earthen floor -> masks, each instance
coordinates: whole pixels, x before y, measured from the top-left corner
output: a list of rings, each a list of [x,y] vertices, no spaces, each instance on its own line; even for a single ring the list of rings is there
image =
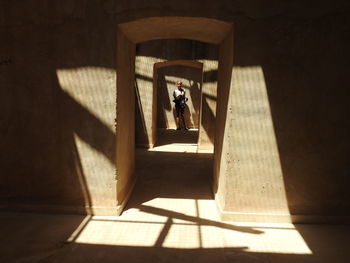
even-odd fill
[[[121,216],[93,216],[4,213],[0,213],[0,250],[0,262],[52,262],[92,262],[221,262],[343,262],[350,263],[350,226],[342,225],[307,225],[223,222],[218,217],[211,189],[212,153],[196,153],[197,149],[195,144],[174,143],[155,147],[152,151],[136,150],[136,169],[138,180],[130,200]]]

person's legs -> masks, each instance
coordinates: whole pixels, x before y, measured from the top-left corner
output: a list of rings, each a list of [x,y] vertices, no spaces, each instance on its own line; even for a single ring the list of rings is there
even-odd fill
[[[188,128],[187,128],[185,119],[184,114],[184,108],[181,108],[180,110],[180,114],[183,126],[185,130],[188,130]]]
[[[176,122],[177,130],[180,130],[180,123],[179,119],[180,115],[180,108],[178,104],[175,104],[176,114],[176,119],[175,117]]]

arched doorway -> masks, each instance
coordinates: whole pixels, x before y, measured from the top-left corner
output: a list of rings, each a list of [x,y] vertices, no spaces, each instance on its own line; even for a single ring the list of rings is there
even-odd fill
[[[172,39],[177,38],[195,40],[218,45],[219,49],[218,86],[217,105],[216,110],[217,114],[216,118],[214,152],[214,193],[216,193],[217,185],[217,179],[220,175],[221,161],[221,153],[226,119],[228,95],[229,94],[231,77],[233,48],[233,32],[231,23],[205,18],[179,17],[153,17],[120,24],[117,30],[117,145],[117,156],[116,160],[117,174],[117,198],[118,212],[120,213],[125,205],[131,192],[136,179],[134,172],[135,161],[134,156],[135,143],[134,139],[135,129],[135,95],[134,88],[135,66],[135,45],[142,42],[159,39]]]

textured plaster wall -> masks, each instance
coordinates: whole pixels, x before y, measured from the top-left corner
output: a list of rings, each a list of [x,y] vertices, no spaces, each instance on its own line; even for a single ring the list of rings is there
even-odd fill
[[[231,84],[231,92],[229,98],[226,125],[226,131],[224,139],[224,150],[225,154],[222,156],[223,168],[220,172],[220,177],[225,177],[224,182],[221,182],[225,198],[221,198],[223,205],[223,210],[228,212],[233,210],[235,213],[250,214],[289,215],[288,203],[286,195],[286,187],[283,180],[283,175],[279,152],[271,114],[270,105],[263,73],[261,67],[234,67]],[[232,186],[235,186],[235,191],[232,191]]]
[[[0,161],[1,173],[0,188],[1,204],[13,208],[20,205],[31,210],[38,206],[46,205],[45,210],[70,212],[85,211],[85,206],[95,206],[101,209],[114,205],[116,197],[115,182],[115,136],[116,98],[115,45],[114,26],[106,19],[88,19],[85,11],[69,5],[30,1],[17,3],[1,0],[0,9],[0,61],[9,60],[8,64],[1,63],[0,73],[1,99],[0,121],[1,153]]]
[[[276,211],[273,204],[275,196],[284,198],[283,191],[274,187],[275,179],[283,183],[288,210],[293,214],[326,215],[350,215],[348,188],[350,182],[348,169],[349,143],[348,63],[349,59],[349,4],[345,1],[262,1],[202,1],[198,4],[193,1],[184,2],[154,1],[92,1],[79,0],[66,2],[58,1],[0,1],[0,139],[0,166],[1,170],[0,199],[4,206],[17,204],[75,206],[114,206],[116,198],[114,165],[115,157],[115,122],[116,92],[115,69],[116,46],[116,24],[138,18],[167,15],[188,16],[201,16],[235,22],[233,76],[237,75],[239,82],[232,84],[226,126],[229,136],[225,139],[229,147],[224,158],[227,163],[225,177],[227,198],[222,208],[227,211],[256,212],[265,205]],[[261,103],[259,109],[245,108],[254,100]],[[269,180],[261,181],[260,174],[265,174]]]
[[[135,72],[136,76],[135,80],[136,102],[136,120],[135,141],[137,146],[147,147],[151,147],[155,144],[154,131],[153,129],[156,129],[155,124],[156,113],[154,113],[157,107],[157,91],[155,86],[154,88],[154,81],[153,77],[154,75],[153,68],[155,63],[163,61],[163,59],[158,58],[150,56],[142,56],[140,55],[135,57]]]
[[[200,60],[203,64],[203,79],[202,88],[201,119],[199,132],[198,149],[201,150],[213,150],[214,144],[215,130],[216,124],[215,120],[216,118],[217,96],[218,77],[218,60],[217,53],[218,47],[211,47],[206,49],[207,53],[212,53],[211,59],[206,59]]]
[[[282,199],[283,189],[274,188],[274,182],[283,178],[286,198],[290,213],[302,215],[349,215],[349,205],[346,187],[349,183],[347,160],[349,153],[349,143],[346,135],[349,125],[348,120],[345,114],[348,110],[346,99],[348,92],[344,85],[348,71],[345,58],[350,56],[346,46],[349,42],[344,38],[349,29],[349,21],[345,14],[318,16],[301,19],[289,19],[281,17],[274,19],[264,19],[258,23],[253,21],[236,23],[235,36],[234,74],[237,74],[237,82],[232,84],[230,100],[235,107],[229,108],[229,118],[226,125],[231,125],[233,133],[227,141],[236,152],[227,157],[229,174],[227,186],[236,185],[237,189],[241,189],[234,176],[240,174],[248,182],[246,192],[232,191],[232,202],[227,204],[227,210],[232,211],[238,199],[245,211],[257,211],[266,196],[265,204],[272,207],[275,199],[268,196],[277,190]],[[268,175],[271,179],[260,181],[262,174]],[[249,202],[253,192],[256,196],[256,202]],[[244,129],[237,133],[238,125],[245,125]],[[235,158],[238,152],[242,153],[241,158]],[[264,102],[265,91],[269,100]],[[247,106],[250,102],[253,106],[248,110]],[[255,174],[254,179],[246,173]],[[271,136],[273,131],[276,139]],[[240,140],[235,142],[240,135]]]

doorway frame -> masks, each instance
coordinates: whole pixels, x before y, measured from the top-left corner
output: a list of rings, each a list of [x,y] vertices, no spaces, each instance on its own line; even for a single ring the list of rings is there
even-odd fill
[[[153,126],[152,133],[153,143],[155,143],[157,139],[157,120],[158,98],[157,100],[158,92],[158,71],[159,69],[173,66],[181,66],[195,68],[201,70],[201,75],[200,92],[199,111],[198,109],[199,114],[198,119],[198,133],[201,126],[202,104],[202,94],[203,72],[203,63],[196,60],[188,60],[182,59],[184,60],[170,60],[154,63],[153,70],[153,97],[154,95],[153,101],[156,102],[153,106],[153,111],[152,116]],[[198,137],[197,144],[199,140],[199,135]]]
[[[220,202],[220,189],[219,180],[221,167],[224,165],[222,161],[222,150],[226,124],[227,107],[230,90],[233,61],[233,24],[228,22],[220,21],[215,19],[196,17],[150,17],[119,24],[117,28],[117,56],[116,60],[117,70],[117,110],[116,126],[117,130],[116,141],[116,182],[117,214],[121,213],[130,196],[136,181],[135,168],[135,93],[134,85],[135,77],[135,66],[136,44],[152,40],[163,39],[183,39],[194,40],[212,44],[218,45],[219,49],[219,57],[217,99],[214,151],[213,191],[215,195],[215,201]]]

